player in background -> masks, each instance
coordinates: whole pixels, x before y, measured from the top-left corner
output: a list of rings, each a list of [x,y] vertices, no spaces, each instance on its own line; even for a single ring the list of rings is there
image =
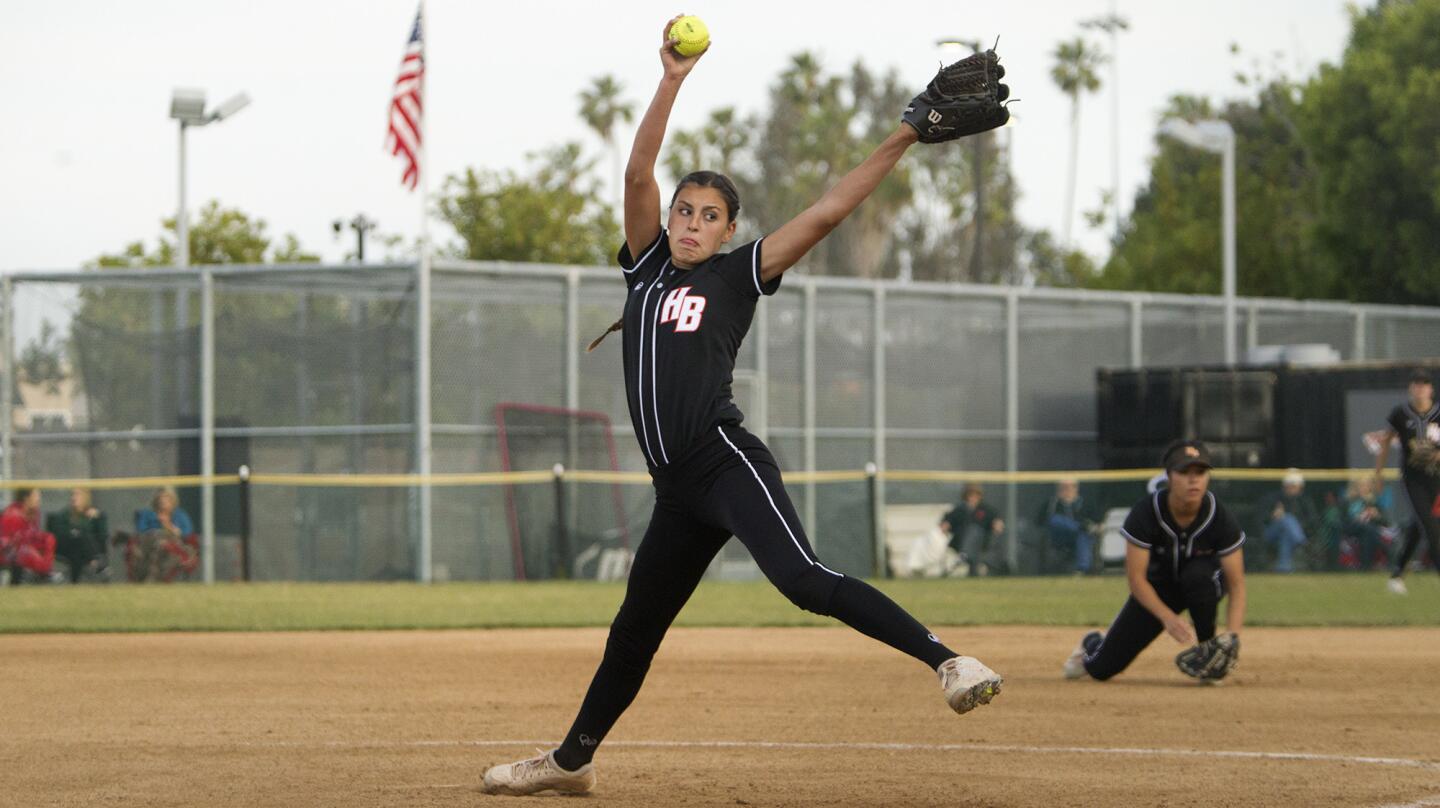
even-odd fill
[[[1063,665],[1065,678],[1107,680],[1124,670],[1163,631],[1185,647],[1214,638],[1219,603],[1228,591],[1227,630],[1237,636],[1242,629],[1247,606],[1242,547],[1246,536],[1209,487],[1212,464],[1207,448],[1199,441],[1176,441],[1167,448],[1161,460],[1167,476],[1166,486],[1148,494],[1132,508],[1121,530],[1127,541],[1125,568],[1131,594],[1106,632],[1092,631],[1085,636]],[[1190,624],[1180,616],[1188,610]]]
[[[595,750],[637,694],[664,635],[718,551],[733,534],[742,541],[768,579],[798,607],[831,617],[920,661],[937,674],[948,705],[961,714],[992,700],[1003,679],[977,660],[951,650],[889,598],[866,583],[826,568],[815,556],[782,483],[777,463],[766,446],[740,426],[742,416],[730,397],[731,371],[760,296],[775,293],[784,274],[877,188],[928,124],[910,122],[921,96],[890,135],[857,167],[847,173],[809,208],[765,237],[725,254],[719,250],[734,237],[740,198],[731,180],[713,172],[695,172],[681,179],[670,201],[666,226],[662,228],[662,200],[654,172],[670,112],[682,83],[702,54],[685,58],[675,53],[667,22],[660,54],[665,72],[637,131],[626,171],[624,202],[625,241],[618,256],[629,291],[621,323],[626,389],[635,434],[646,457],[656,493],[655,511],[631,567],[625,598],[611,627],[603,658],[563,744],[536,757],[486,770],[483,791],[521,796],[547,790],[581,794],[593,788]],[[1003,125],[1003,113],[989,124]]]
[[[1387,428],[1366,434],[1367,444],[1376,445],[1376,467],[1377,487],[1384,487],[1382,475],[1387,463],[1391,442],[1398,439],[1402,451],[1401,466],[1402,486],[1408,497],[1414,516],[1404,533],[1402,548],[1395,558],[1387,586],[1392,593],[1404,595],[1408,591],[1403,578],[1406,568],[1422,539],[1428,543],[1431,561],[1440,573],[1440,404],[1435,400],[1433,379],[1426,370],[1416,369],[1409,378],[1407,402],[1394,408],[1387,418]]]

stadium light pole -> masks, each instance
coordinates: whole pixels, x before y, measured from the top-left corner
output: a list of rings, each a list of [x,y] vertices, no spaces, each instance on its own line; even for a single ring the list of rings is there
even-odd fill
[[[1191,147],[1222,156],[1222,234],[1223,248],[1222,269],[1224,308],[1224,340],[1226,365],[1236,364],[1236,260],[1235,165],[1236,137],[1230,124],[1222,120],[1204,120],[1193,123],[1177,119],[1170,119],[1160,123],[1159,134],[1171,137]]]
[[[186,136],[188,128],[204,126],[221,121],[235,114],[250,103],[250,99],[246,93],[240,92],[210,112],[205,112],[205,91],[193,88],[178,88],[173,91],[170,117],[179,122],[179,160],[177,230],[177,267],[189,267],[188,222],[186,199]]]

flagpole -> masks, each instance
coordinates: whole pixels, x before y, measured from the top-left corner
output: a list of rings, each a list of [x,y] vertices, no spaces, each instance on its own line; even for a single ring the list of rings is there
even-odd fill
[[[431,476],[433,456],[431,413],[431,252],[427,214],[430,168],[427,155],[430,132],[423,127],[418,145],[420,217],[419,228],[419,257],[416,265],[415,378],[416,473],[420,476],[417,505],[418,539],[416,558],[416,580],[422,583],[432,582],[432,541],[433,537]],[[424,91],[425,73],[429,71],[425,53],[429,27],[424,0],[420,0],[419,10],[422,38],[421,111],[422,121],[433,101]]]

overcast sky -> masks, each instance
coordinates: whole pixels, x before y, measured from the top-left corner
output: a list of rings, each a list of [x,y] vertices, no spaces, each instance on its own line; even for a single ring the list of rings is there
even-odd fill
[[[266,220],[272,235],[294,232],[306,248],[337,261],[351,244],[334,240],[329,222],[363,211],[388,231],[412,236],[418,229],[418,201],[400,187],[401,166],[382,149],[390,90],[416,4],[410,0],[247,0],[50,0],[8,4],[0,34],[0,79],[9,107],[0,147],[0,270],[72,268],[142,237],[151,245],[177,202],[177,125],[167,117],[172,87],[203,87],[214,105],[243,89],[254,103],[232,119],[190,133],[190,209],[212,198]],[[522,168],[526,151],[576,137],[600,152],[578,116],[577,94],[594,75],[614,73],[641,112],[659,78],[658,29],[677,10],[698,14],[710,25],[715,46],[692,74],[675,109],[672,126],[693,127],[713,108],[732,104],[744,113],[764,108],[769,84],[797,50],[814,50],[836,72],[860,58],[872,68],[895,68],[918,92],[937,67],[937,36],[992,40],[997,36],[1018,105],[1012,164],[1021,188],[1020,217],[1027,225],[1061,230],[1070,107],[1048,77],[1056,42],[1075,35],[1079,21],[1108,12],[1112,0],[1023,0],[988,5],[908,0],[833,4],[706,0],[682,9],[671,3],[428,0],[427,114],[432,183],[465,167]],[[1232,75],[1247,62],[1230,55],[1230,42],[1303,75],[1341,55],[1348,29],[1343,0],[1113,0],[1132,27],[1119,47],[1123,202],[1127,207],[1151,157],[1156,116],[1168,96],[1183,92],[1221,99],[1243,95]],[[1077,209],[1094,208],[1110,179],[1110,72],[1100,93],[1085,99]],[[1076,223],[1083,247],[1103,257],[1105,240]]]

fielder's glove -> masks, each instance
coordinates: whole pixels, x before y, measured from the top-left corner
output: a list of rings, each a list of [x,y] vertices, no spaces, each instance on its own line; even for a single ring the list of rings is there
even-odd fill
[[[1410,453],[1409,465],[1417,471],[1430,476],[1440,476],[1440,447],[1421,437],[1416,437],[1409,442]]]
[[[914,98],[901,116],[903,121],[918,131],[920,143],[939,143],[997,128],[1004,125],[1010,118],[1005,103],[1009,96],[1009,87],[999,81],[1006,74],[995,51],[991,49],[973,55],[941,69],[923,92]]]
[[[1238,659],[1239,639],[1235,633],[1224,633],[1181,652],[1175,659],[1175,663],[1181,672],[1193,678],[1204,680],[1221,680],[1236,666]]]

